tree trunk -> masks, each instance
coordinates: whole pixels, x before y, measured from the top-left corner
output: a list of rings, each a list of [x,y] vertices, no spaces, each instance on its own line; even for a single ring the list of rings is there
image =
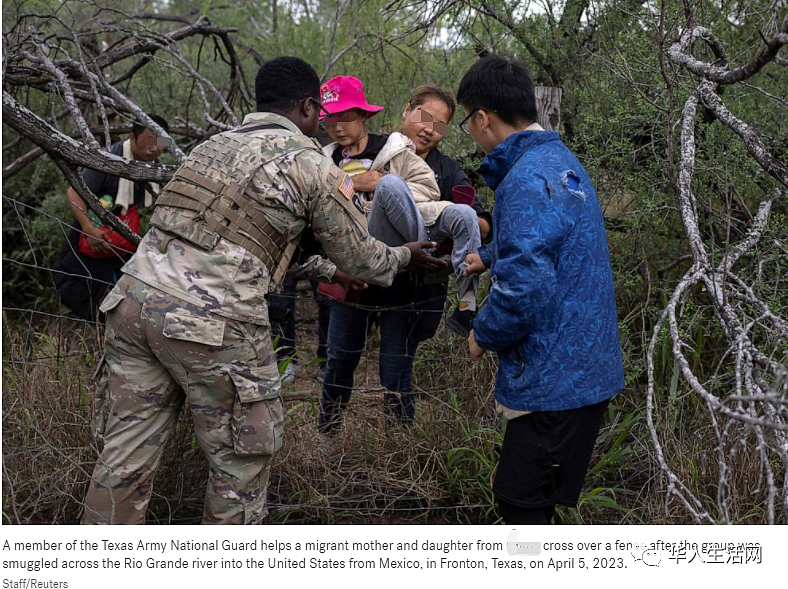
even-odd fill
[[[562,89],[557,87],[536,86],[535,89],[538,116],[537,121],[545,130],[560,132],[561,116],[561,108]]]

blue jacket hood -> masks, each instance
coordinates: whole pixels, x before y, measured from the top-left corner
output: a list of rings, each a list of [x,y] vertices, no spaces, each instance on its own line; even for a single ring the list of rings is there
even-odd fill
[[[528,151],[536,146],[555,141],[560,141],[558,134],[553,132],[534,130],[528,130],[514,133],[488,153],[478,170],[489,187],[496,190],[502,181],[520,158]]]

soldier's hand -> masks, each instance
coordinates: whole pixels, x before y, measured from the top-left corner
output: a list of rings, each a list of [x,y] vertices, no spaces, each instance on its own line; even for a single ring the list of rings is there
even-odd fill
[[[347,290],[362,290],[367,288],[367,284],[361,280],[341,271],[339,268],[337,268],[331,282],[338,284]]]
[[[369,171],[360,174],[354,175],[352,179],[355,190],[365,192],[374,193],[378,183],[384,174],[378,171]]]
[[[446,262],[430,256],[426,249],[433,249],[438,246],[436,242],[412,242],[404,244],[411,252],[411,260],[405,269],[407,270],[428,273],[438,272],[446,267]]]
[[[109,239],[108,234],[97,227],[90,227],[83,231],[88,235],[87,243],[91,250],[98,255],[103,255],[112,254],[113,251],[108,242]]]

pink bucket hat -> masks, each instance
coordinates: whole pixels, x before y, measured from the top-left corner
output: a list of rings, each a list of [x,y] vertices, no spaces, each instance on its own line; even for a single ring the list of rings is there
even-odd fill
[[[371,116],[383,110],[385,107],[368,104],[362,83],[357,77],[340,75],[331,79],[321,86],[320,93],[321,102],[326,111],[332,114],[338,113],[355,108],[371,113]]]

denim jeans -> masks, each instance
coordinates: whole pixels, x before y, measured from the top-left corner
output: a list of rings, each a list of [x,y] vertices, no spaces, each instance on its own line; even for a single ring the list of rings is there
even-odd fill
[[[378,183],[374,196],[372,208],[369,214],[368,221],[369,234],[390,246],[394,247],[415,241],[427,241],[427,234],[424,221],[407,184],[401,177],[393,174],[387,174]]]
[[[388,392],[383,395],[388,410],[398,421],[411,422],[415,414],[414,395],[410,394],[412,387],[412,372],[417,343],[410,338],[411,325],[409,311],[403,310],[371,311],[357,308],[335,301],[331,310],[328,339],[328,361],[325,371],[318,427],[321,432],[329,432],[341,423],[342,412],[349,401],[354,383],[354,373],[364,352],[368,330],[373,320],[378,316],[381,339],[379,357],[379,372],[381,384]]]
[[[452,264],[457,278],[456,287],[458,293],[461,297],[472,288],[475,294],[478,286],[478,275],[464,276],[463,272],[468,265],[465,260],[468,254],[478,252],[481,245],[480,231],[476,211],[470,206],[463,204],[453,204],[444,209],[434,224],[427,228],[428,239],[439,242],[449,239],[453,239]]]
[[[328,333],[328,359],[325,371],[318,427],[321,432],[329,432],[341,424],[342,413],[350,398],[354,383],[354,373],[365,350],[366,336],[373,321],[378,318],[381,337],[379,364],[380,383],[388,392],[383,395],[386,406],[397,420],[411,422],[415,413],[414,396],[410,394],[412,382],[412,371],[417,342],[411,339],[411,316],[407,310],[372,311],[334,302],[332,307]],[[369,220],[369,233],[389,246],[398,246],[408,242],[426,240],[425,225],[406,183],[399,176],[389,174],[378,183]]]
[[[478,276],[463,277],[462,271],[467,267],[465,259],[468,254],[478,252],[481,245],[480,231],[476,212],[472,207],[462,204],[452,204],[444,209],[433,225],[426,227],[424,220],[406,183],[401,177],[389,173],[379,181],[368,220],[368,226],[370,234],[390,246],[398,246],[408,242],[433,240],[439,242],[453,239],[452,265],[457,277],[457,291],[461,296],[471,288],[475,291],[478,283]]]
[[[459,270],[468,254],[477,253],[481,245],[481,240],[477,212],[471,207],[464,204],[451,204],[443,210],[433,225],[427,228],[427,233],[430,240],[441,242],[448,239],[453,239],[452,265],[455,270]]]

